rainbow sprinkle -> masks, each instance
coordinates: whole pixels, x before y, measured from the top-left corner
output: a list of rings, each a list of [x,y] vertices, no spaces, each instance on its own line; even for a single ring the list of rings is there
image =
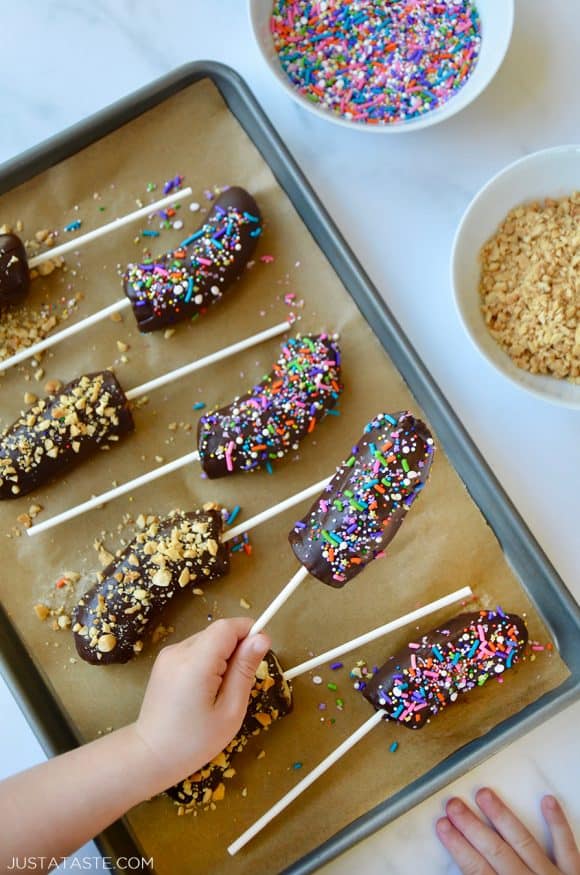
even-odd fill
[[[463,86],[473,71],[478,58],[481,40],[481,20],[471,0],[327,0],[276,0],[270,22],[270,28],[282,68],[299,93],[317,105],[345,119],[376,125],[399,123],[414,119],[443,105]]]

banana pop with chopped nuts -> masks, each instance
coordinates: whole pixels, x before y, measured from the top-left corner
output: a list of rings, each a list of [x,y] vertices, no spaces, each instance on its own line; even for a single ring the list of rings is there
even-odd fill
[[[80,600],[73,613],[73,632],[77,651],[84,660],[93,664],[125,663],[142,650],[144,637],[152,631],[152,623],[178,595],[203,581],[207,582],[227,574],[229,570],[228,548],[220,542],[223,521],[219,510],[208,509],[182,514],[176,513],[138,533],[125,549],[101,573],[97,582]]]
[[[270,725],[291,712],[293,705],[292,689],[290,683],[286,680],[276,655],[270,650],[259,665],[250,695],[248,707],[242,726],[236,735],[222,751],[201,769],[167,790],[167,795],[184,808],[205,807],[224,798],[226,786],[223,779],[232,779],[236,773],[232,765],[235,755],[243,750],[251,738],[269,729]]]
[[[61,475],[89,456],[134,430],[134,422],[125,393],[111,370],[104,370],[84,375],[70,382],[55,393],[37,401],[0,435],[0,499],[18,498],[31,492],[43,484]]]

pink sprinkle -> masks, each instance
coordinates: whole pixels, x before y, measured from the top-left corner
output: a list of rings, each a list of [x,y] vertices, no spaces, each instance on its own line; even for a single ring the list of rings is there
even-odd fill
[[[260,261],[267,264],[274,262],[275,259],[274,256],[266,254],[267,255],[263,255],[260,257]]]
[[[486,641],[485,634],[485,633],[482,625],[478,623],[477,628],[479,637],[482,642]]]
[[[206,259],[200,256],[197,256],[197,261],[201,264],[205,266],[210,266],[212,265],[212,261],[208,259]]]
[[[398,719],[402,721],[410,714],[415,710],[415,702],[411,702],[407,708],[402,712]]]
[[[534,651],[544,651],[545,647],[541,645],[532,645],[531,649]]]
[[[427,670],[424,670],[423,673],[426,676],[434,679],[438,679],[440,675],[436,672],[431,671]]]
[[[408,646],[411,649],[418,649],[420,648],[420,644],[416,643],[412,642],[414,643],[409,643]]]
[[[235,444],[232,440],[225,451],[226,464],[228,471],[232,472],[234,470],[231,455],[232,452],[235,447]]]
[[[418,668],[417,667],[415,654],[411,654],[410,660],[411,666],[414,669]]]

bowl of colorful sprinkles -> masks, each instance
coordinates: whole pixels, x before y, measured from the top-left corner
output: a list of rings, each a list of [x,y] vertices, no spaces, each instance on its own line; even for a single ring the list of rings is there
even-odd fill
[[[485,185],[467,208],[456,233],[451,256],[451,279],[459,315],[470,338],[484,357],[505,376],[522,388],[548,401],[580,410],[580,145],[556,147],[531,154],[506,167]]]
[[[256,41],[269,68],[286,92],[299,103],[319,116],[349,127],[378,132],[397,133],[415,130],[443,121],[467,106],[485,89],[499,68],[509,45],[513,24],[514,0],[249,0],[250,19]]]

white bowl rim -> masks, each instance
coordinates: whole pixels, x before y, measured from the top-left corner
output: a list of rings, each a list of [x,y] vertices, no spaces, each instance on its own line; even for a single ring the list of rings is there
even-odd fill
[[[434,110],[429,111],[417,118],[383,125],[370,125],[352,120],[345,119],[315,105],[302,96],[291,84],[285,75],[280,76],[273,74],[280,85],[297,104],[318,117],[351,130],[357,130],[372,134],[402,134],[417,131],[445,121],[449,119],[478,99],[482,93],[492,82],[505,59],[512,38],[515,14],[515,0],[501,0],[509,19],[505,32],[505,41],[488,76],[477,87],[467,101],[461,98],[462,89],[450,98],[446,103]],[[256,29],[252,12],[253,0],[248,0],[247,6],[250,25],[254,40],[263,59],[269,69],[271,65],[264,51]]]
[[[494,186],[522,165],[531,164],[547,156],[555,156],[566,153],[580,152],[580,143],[560,145],[539,150],[517,159],[501,169],[484,184],[473,197],[466,208],[456,229],[451,250],[449,267],[451,284],[456,311],[463,328],[473,345],[490,365],[518,388],[553,404],[570,409],[580,409],[580,384],[578,400],[557,397],[545,389],[524,383],[506,369],[491,356],[468,325],[463,315],[460,300],[461,296],[456,274],[458,252],[464,228],[476,203]],[[547,374],[536,375],[523,371],[529,377],[549,378]],[[553,378],[556,384],[562,382],[557,378]]]

